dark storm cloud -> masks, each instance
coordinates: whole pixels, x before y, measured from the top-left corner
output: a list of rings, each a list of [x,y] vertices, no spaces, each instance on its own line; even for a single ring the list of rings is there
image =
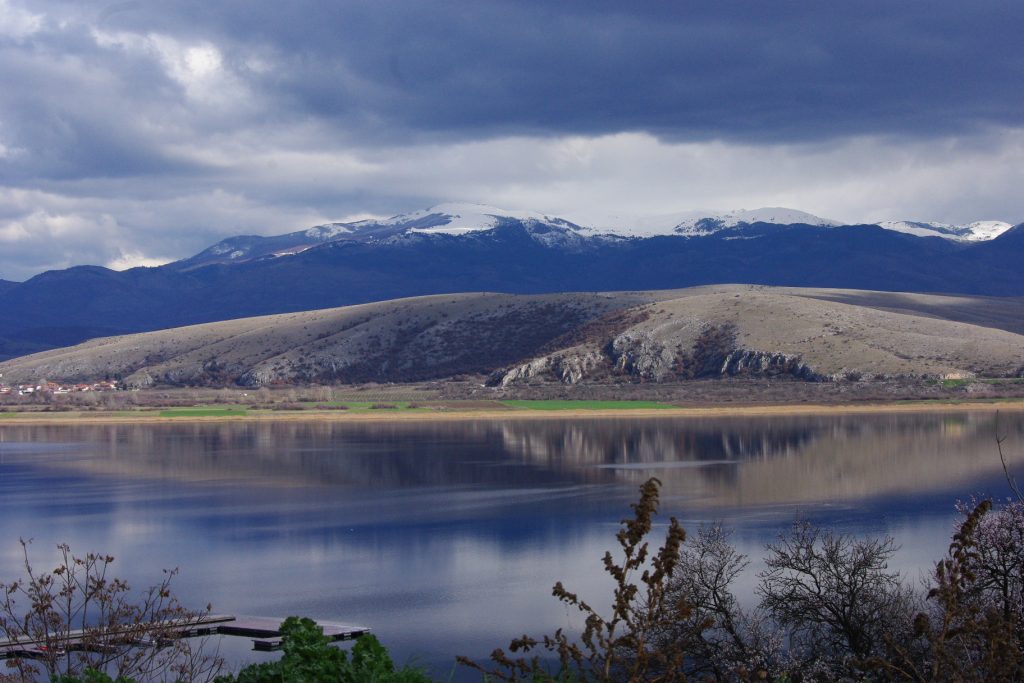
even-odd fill
[[[267,73],[250,75],[251,84],[295,113],[333,119],[346,129],[388,138],[427,132],[455,137],[522,133],[589,134],[641,130],[676,139],[714,137],[749,140],[816,139],[859,133],[948,133],[986,124],[1017,125],[1024,110],[1024,56],[1015,46],[1024,22],[1024,3],[1014,2],[747,2],[403,2],[376,0],[369,2],[207,2],[148,4],[107,16],[107,24],[139,31],[160,30],[202,36],[226,47],[237,56],[262,51],[273,64]]]
[[[23,278],[43,269],[93,261],[121,266],[184,257],[229,234],[282,232],[359,213],[392,214],[455,198],[560,213],[663,213],[691,209],[790,205],[840,219],[1019,220],[1024,147],[1024,55],[1015,42],[1024,23],[1024,2],[874,2],[769,2],[478,0],[467,2],[197,0],[100,2],[53,0],[0,0],[0,278]]]
[[[754,143],[814,141],[868,134],[928,136],[970,132],[986,126],[1018,126],[1024,116],[1024,53],[1014,47],[1024,20],[1024,2],[745,2],[414,2],[390,0],[335,2],[148,1],[88,4],[41,0],[18,6],[43,17],[42,28],[25,38],[0,37],[0,73],[5,93],[0,103],[0,143],[27,153],[0,159],[0,172],[7,181],[164,173],[201,174],[203,164],[173,153],[179,143],[314,120],[331,144],[354,146],[475,140],[514,135],[595,135],[640,130],[670,141],[719,139]],[[210,106],[211,96],[233,97],[222,82],[191,99],[178,50],[201,43],[212,46],[239,102]],[[323,146],[323,139],[292,143]]]
[[[129,58],[122,51],[98,45],[86,26],[76,25],[50,31],[44,30],[23,41],[0,40],[0,79],[6,86],[0,102],[0,142],[15,151],[0,159],[0,177],[8,183],[33,182],[39,177],[57,180],[85,177],[134,177],[183,170],[181,163],[160,150],[166,140],[160,128],[179,105],[180,94],[156,60]]]

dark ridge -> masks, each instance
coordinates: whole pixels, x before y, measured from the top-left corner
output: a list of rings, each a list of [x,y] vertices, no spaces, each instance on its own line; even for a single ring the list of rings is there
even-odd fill
[[[135,268],[121,273],[91,265],[44,273],[25,282],[0,288],[0,335],[47,348],[83,340],[95,329],[135,332],[272,313],[300,311],[429,294],[486,291],[529,294],[577,291],[655,290],[728,283],[1024,297],[1024,227],[1018,226],[994,241],[971,244],[911,236],[868,225],[831,228],[753,224],[697,238],[669,236],[640,239],[586,239],[567,228],[530,226],[510,219],[492,230],[458,236],[401,232],[393,226],[364,239],[341,239],[318,244],[288,256],[264,256],[235,264],[189,260],[156,268]],[[268,238],[232,238],[263,243]]]

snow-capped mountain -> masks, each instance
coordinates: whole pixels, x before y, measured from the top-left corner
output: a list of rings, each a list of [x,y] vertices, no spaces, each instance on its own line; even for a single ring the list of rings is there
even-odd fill
[[[999,221],[977,221],[962,225],[957,225],[935,222],[897,221],[885,221],[876,224],[886,229],[922,237],[938,237],[960,241],[984,241],[994,239],[1012,227],[1010,223]]]
[[[581,227],[562,218],[531,211],[512,211],[482,204],[452,202],[436,205],[427,209],[405,214],[400,214],[383,220],[364,220],[350,225],[357,230],[380,225],[399,226],[413,233],[458,235],[492,229],[507,221],[514,221],[528,225],[539,225],[580,231]]]
[[[176,267],[185,270],[216,263],[241,263],[256,259],[292,255],[323,244],[333,242],[372,242],[408,235],[425,234],[464,235],[492,230],[503,224],[514,223],[524,226],[534,239],[548,245],[578,243],[585,229],[565,219],[531,211],[513,211],[485,205],[468,203],[443,203],[426,209],[379,219],[365,219],[361,221],[329,223],[290,233],[268,237],[252,235],[227,238],[191,258],[177,262]]]
[[[599,227],[582,229],[588,234],[599,234],[635,237],[648,237],[664,235],[678,235],[688,237],[706,236],[717,232],[755,223],[766,223],[784,225],[803,224],[822,227],[834,227],[842,224],[834,220],[822,218],[806,212],[780,207],[766,207],[752,210],[712,211],[696,211],[650,216],[614,216],[602,221]]]
[[[272,237],[244,236],[228,238],[189,259],[173,264],[177,269],[188,270],[205,265],[239,263],[260,259],[294,255],[324,244],[340,242],[380,243],[386,241],[407,241],[409,237],[420,235],[462,236],[485,233],[503,226],[519,226],[534,240],[549,247],[584,248],[595,241],[622,238],[643,239],[658,236],[697,238],[735,230],[758,223],[789,226],[800,225],[832,229],[847,224],[798,210],[781,207],[766,207],[752,210],[702,211],[642,216],[614,216],[589,226],[560,217],[533,211],[515,211],[475,203],[442,203],[426,209],[377,219],[331,223]],[[980,221],[964,225],[954,225],[932,222],[887,221],[874,224],[885,229],[923,237],[941,237],[949,240],[974,242],[994,239],[1012,226],[1008,223],[997,221]]]

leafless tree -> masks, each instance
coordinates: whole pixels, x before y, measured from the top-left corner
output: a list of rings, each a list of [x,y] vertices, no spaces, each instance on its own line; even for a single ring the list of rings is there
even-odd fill
[[[782,673],[779,658],[782,647],[777,631],[771,627],[762,611],[742,609],[732,591],[734,582],[748,568],[749,560],[730,543],[730,532],[718,525],[703,527],[683,545],[679,567],[673,578],[670,595],[676,600],[686,600],[690,608],[686,619],[679,619],[666,635],[664,647],[677,646],[689,653],[685,665],[687,676],[710,677],[717,681],[774,679]]]
[[[900,638],[900,634],[911,632],[915,603],[912,590],[903,584],[898,573],[888,569],[888,563],[897,548],[892,538],[863,539],[822,530],[805,521],[796,521],[788,534],[781,535],[777,543],[769,544],[765,570],[761,571],[758,592],[761,597],[760,607],[786,632],[789,653],[798,671],[833,680],[848,676],[859,679],[867,669],[865,662],[883,652],[887,637]]]

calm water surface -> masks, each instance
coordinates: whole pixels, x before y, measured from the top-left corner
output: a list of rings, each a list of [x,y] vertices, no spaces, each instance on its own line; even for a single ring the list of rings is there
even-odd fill
[[[0,580],[19,576],[19,537],[32,537],[39,564],[49,564],[52,545],[65,540],[80,552],[95,550],[116,555],[120,573],[145,586],[164,568],[179,566],[178,594],[195,607],[212,601],[215,611],[273,616],[297,614],[370,625],[401,661],[414,661],[447,679],[455,653],[481,657],[523,632],[539,635],[561,626],[578,627],[581,621],[549,596],[555,580],[603,605],[609,593],[599,563],[641,482],[653,475],[664,481],[664,512],[679,516],[689,529],[718,520],[735,529],[734,541],[755,560],[739,592],[750,597],[762,548],[799,515],[857,533],[892,533],[902,546],[895,565],[915,579],[948,545],[954,501],[977,493],[1008,494],[995,448],[995,415],[950,413],[782,418],[470,422],[417,424],[265,423],[32,427],[0,426]],[[1012,452],[1024,445],[1024,420],[1013,413],[1001,415],[999,426]],[[248,656],[237,642],[225,651],[236,661]]]

